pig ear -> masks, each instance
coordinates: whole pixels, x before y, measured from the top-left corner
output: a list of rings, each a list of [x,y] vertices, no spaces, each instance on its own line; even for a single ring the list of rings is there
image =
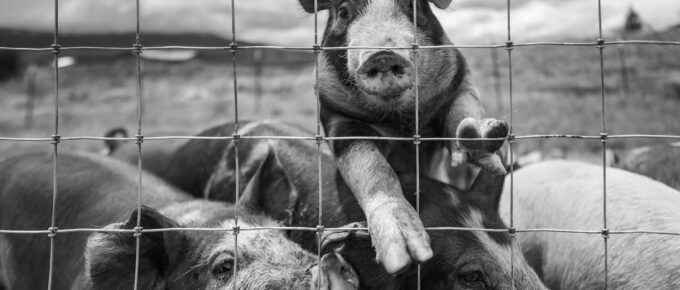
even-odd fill
[[[430,0],[437,8],[441,9],[445,9],[449,7],[452,1],[453,0]]]
[[[104,142],[106,147],[107,147],[106,155],[110,155],[114,153],[123,145],[124,141],[112,140],[105,140]],[[126,138],[129,136],[127,130],[123,127],[118,127],[111,129],[105,133],[104,137],[110,138],[113,137],[120,136],[124,138]]]
[[[94,289],[105,289],[132,288],[134,281],[136,246],[136,239],[133,233],[102,233],[93,233],[88,239],[85,254],[85,267]],[[143,233],[140,238],[139,283],[141,289],[165,289],[164,278],[169,273],[171,265],[177,262],[179,255],[186,250],[187,238],[182,232],[160,232],[158,233]],[[141,226],[145,229],[171,228],[178,227],[177,223],[148,207],[143,207],[141,213]],[[109,225],[104,229],[134,229],[137,224],[138,212],[136,208],[125,223],[118,223]]]
[[[275,157],[273,151],[268,145],[267,147],[267,152],[266,156],[259,164],[255,172],[248,180],[248,182],[238,201],[237,205],[252,212],[259,212],[263,210],[263,206],[262,202],[264,193],[262,192],[263,172]]]
[[[497,211],[503,189],[505,178],[505,174],[502,174],[482,169],[477,176],[471,188],[473,198],[480,199],[482,204],[491,206],[494,211]]]
[[[314,13],[315,11],[315,5],[314,0],[299,0],[299,2],[303,8],[307,13]],[[330,8],[330,0],[317,0],[317,5],[318,11],[320,11],[325,10]]]
[[[294,184],[286,169],[278,157],[275,149],[269,144],[267,144],[267,153],[263,157],[253,175],[248,179],[248,183],[241,196],[238,203],[239,206],[248,210],[256,212],[264,212],[268,215],[278,220],[288,220],[293,212],[298,202],[299,196]]]

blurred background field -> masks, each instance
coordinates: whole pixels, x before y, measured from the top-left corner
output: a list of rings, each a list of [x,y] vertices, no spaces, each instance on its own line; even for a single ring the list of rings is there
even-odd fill
[[[512,55],[514,131],[516,135],[553,134],[598,135],[602,131],[599,50],[595,47],[538,46],[514,48]],[[144,110],[143,131],[146,136],[191,135],[214,125],[234,120],[235,109],[231,55],[228,51],[198,51],[185,61],[163,61],[146,59],[142,60]],[[680,134],[680,46],[628,45],[624,47],[607,46],[605,50],[606,131],[610,134]],[[59,69],[59,130],[61,136],[100,136],[113,127],[126,127],[133,135],[137,129],[136,68],[135,57],[128,52],[62,52],[61,57],[72,56],[75,64]],[[316,101],[313,91],[314,56],[310,53],[263,49],[259,62],[255,51],[240,51],[237,56],[238,110],[240,120],[277,119],[295,123],[315,131]],[[0,137],[49,137],[54,132],[54,102],[55,88],[52,55],[48,52],[20,52],[3,51],[4,68],[11,68],[13,58],[18,71],[0,84]],[[463,49],[489,117],[509,120],[508,59],[506,49]],[[535,151],[566,157],[598,161],[601,148],[600,140],[539,139],[517,141],[516,151],[519,155]],[[208,35],[184,34],[144,34],[142,40],[145,45],[171,45],[226,46],[230,40]],[[64,46],[74,45],[128,46],[135,41],[132,33],[116,34],[87,34],[65,35],[60,42]],[[30,32],[6,29],[0,31],[0,46],[27,47],[48,47],[53,38],[49,32]],[[646,31],[633,35],[634,39],[680,41],[680,26],[674,26],[662,31]],[[0,154],[32,148],[50,150],[49,142],[24,142],[0,141]],[[102,141],[64,141],[59,147],[68,150],[100,151],[103,147]],[[666,141],[646,139],[611,140],[610,148],[625,149]],[[27,82],[35,76],[35,104],[31,118],[27,116]],[[625,56],[627,83],[622,74],[622,52]],[[577,39],[573,41],[594,41]]]

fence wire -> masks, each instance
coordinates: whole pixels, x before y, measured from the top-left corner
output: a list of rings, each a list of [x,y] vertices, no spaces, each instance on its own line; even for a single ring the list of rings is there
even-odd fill
[[[621,135],[608,135],[606,124],[605,64],[604,51],[607,46],[634,45],[680,46],[680,41],[621,40],[607,41],[603,38],[601,0],[597,0],[598,18],[598,39],[593,42],[540,42],[514,43],[511,32],[511,0],[507,0],[507,38],[504,44],[484,44],[420,46],[417,41],[417,4],[413,0],[413,25],[414,35],[413,44],[408,47],[378,47],[370,46],[356,47],[323,47],[319,45],[318,32],[318,0],[314,0],[314,41],[312,47],[263,45],[239,46],[237,42],[235,21],[236,17],[235,1],[231,0],[231,44],[223,46],[142,46],[140,23],[140,0],[136,0],[136,27],[134,44],[130,47],[74,46],[61,47],[59,43],[59,0],[54,0],[54,38],[51,46],[39,48],[0,46],[0,50],[46,52],[53,54],[54,74],[54,134],[49,137],[21,138],[15,137],[0,137],[0,141],[31,142],[50,142],[53,146],[53,184],[51,226],[45,230],[10,230],[0,229],[0,234],[25,235],[48,235],[50,242],[49,274],[47,289],[52,290],[54,263],[54,238],[57,234],[78,233],[131,233],[136,239],[134,289],[138,289],[140,237],[145,233],[180,231],[189,232],[223,232],[233,234],[235,250],[234,261],[234,278],[238,269],[238,233],[248,231],[287,230],[316,232],[318,238],[326,231],[348,231],[348,228],[327,228],[323,226],[322,153],[322,142],[337,140],[384,140],[413,142],[416,150],[415,163],[416,173],[416,209],[420,214],[420,188],[419,147],[421,142],[480,140],[508,140],[510,163],[514,164],[514,145],[517,140],[536,139],[575,139],[598,140],[602,143],[603,177],[603,228],[598,230],[560,229],[541,228],[535,229],[518,229],[514,227],[514,169],[510,168],[510,214],[509,227],[505,229],[446,227],[425,227],[429,231],[471,231],[508,233],[516,244],[516,233],[545,232],[596,235],[602,235],[604,250],[604,286],[608,288],[608,239],[610,235],[651,235],[680,236],[680,232],[636,230],[610,230],[607,226],[607,157],[606,152],[608,140],[639,138],[680,140],[680,135],[627,134]],[[507,50],[508,68],[509,134],[507,138],[424,138],[419,135],[419,99],[418,86],[415,86],[415,133],[413,137],[389,137],[371,136],[325,137],[322,132],[319,88],[315,85],[316,109],[316,131],[314,136],[243,136],[239,135],[237,63],[237,53],[242,50],[261,49],[303,51],[311,51],[314,55],[315,79],[318,84],[319,54],[323,51],[361,49],[390,49],[411,50],[414,57],[422,50],[453,48],[489,49],[502,48]],[[238,152],[240,139],[269,139],[314,141],[317,146],[318,162],[318,225],[314,227],[239,227],[239,213],[236,209],[233,228],[179,228],[145,229],[141,227],[141,215],[137,215],[137,226],[133,229],[78,228],[58,229],[56,222],[56,203],[58,199],[58,146],[61,141],[88,140],[135,141],[138,147],[138,179],[137,210],[141,213],[143,184],[142,145],[144,141],[183,140],[230,140],[234,143],[235,163],[235,172],[240,172]],[[233,72],[234,98],[234,131],[231,137],[177,136],[144,136],[142,130],[144,111],[142,89],[142,74],[140,54],[147,50],[172,50],[176,49],[215,50],[231,54]],[[599,49],[601,97],[601,134],[596,136],[590,135],[540,134],[515,136],[513,129],[514,122],[513,109],[513,50],[517,47],[532,47],[537,46],[594,47]],[[94,51],[99,50],[128,51],[134,53],[136,62],[137,134],[132,138],[124,138],[89,136],[59,136],[59,54],[63,51],[78,51],[82,50]],[[239,174],[235,175],[236,203],[239,199]],[[511,253],[512,280],[514,290],[514,247]],[[418,62],[415,66],[415,82],[418,83]],[[420,265],[418,265],[418,290],[421,283]],[[321,245],[319,240],[317,258],[321,260]],[[369,230],[366,228],[353,228],[350,230]],[[321,266],[316,277],[321,278]]]

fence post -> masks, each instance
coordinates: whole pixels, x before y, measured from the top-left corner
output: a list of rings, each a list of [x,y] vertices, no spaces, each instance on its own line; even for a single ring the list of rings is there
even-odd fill
[[[627,98],[629,95],[630,90],[628,74],[626,56],[625,45],[618,45],[618,54],[620,63],[621,85],[621,89],[622,97]],[[621,37],[620,40],[625,40],[625,37]]]
[[[35,102],[37,97],[37,68],[35,64],[31,63],[27,68],[25,74],[25,91],[26,95],[25,114],[25,128],[31,129],[33,125],[34,113]]]
[[[497,112],[503,112],[503,101],[501,83],[500,64],[497,50],[494,48],[491,49],[492,65],[492,74],[494,82],[495,93],[496,97],[496,104]]]
[[[254,84],[255,100],[254,111],[256,114],[260,112],[261,108],[262,96],[263,92],[262,85],[262,68],[264,56],[261,48],[257,48],[259,49],[254,49],[254,55],[253,53],[254,61]]]

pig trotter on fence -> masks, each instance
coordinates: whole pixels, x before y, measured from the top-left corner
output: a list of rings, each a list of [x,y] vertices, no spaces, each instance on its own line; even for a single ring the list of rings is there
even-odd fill
[[[403,202],[399,201],[392,201],[384,202],[377,206],[367,207],[365,212],[367,219],[368,228],[377,256],[377,261],[382,264],[386,271],[390,274],[398,274],[408,269],[412,262],[421,263],[425,262],[431,258],[433,254],[430,244],[430,240],[418,215],[411,205],[404,200]]]
[[[501,148],[506,140],[481,140],[477,141],[465,140],[458,140],[455,144],[452,154],[452,166],[459,166],[466,162],[478,166],[487,171],[499,174],[505,174],[506,170],[501,159],[495,152]],[[465,118],[456,129],[456,138],[503,138],[507,137],[509,129],[507,122],[501,120],[491,119],[478,120],[471,118]]]

